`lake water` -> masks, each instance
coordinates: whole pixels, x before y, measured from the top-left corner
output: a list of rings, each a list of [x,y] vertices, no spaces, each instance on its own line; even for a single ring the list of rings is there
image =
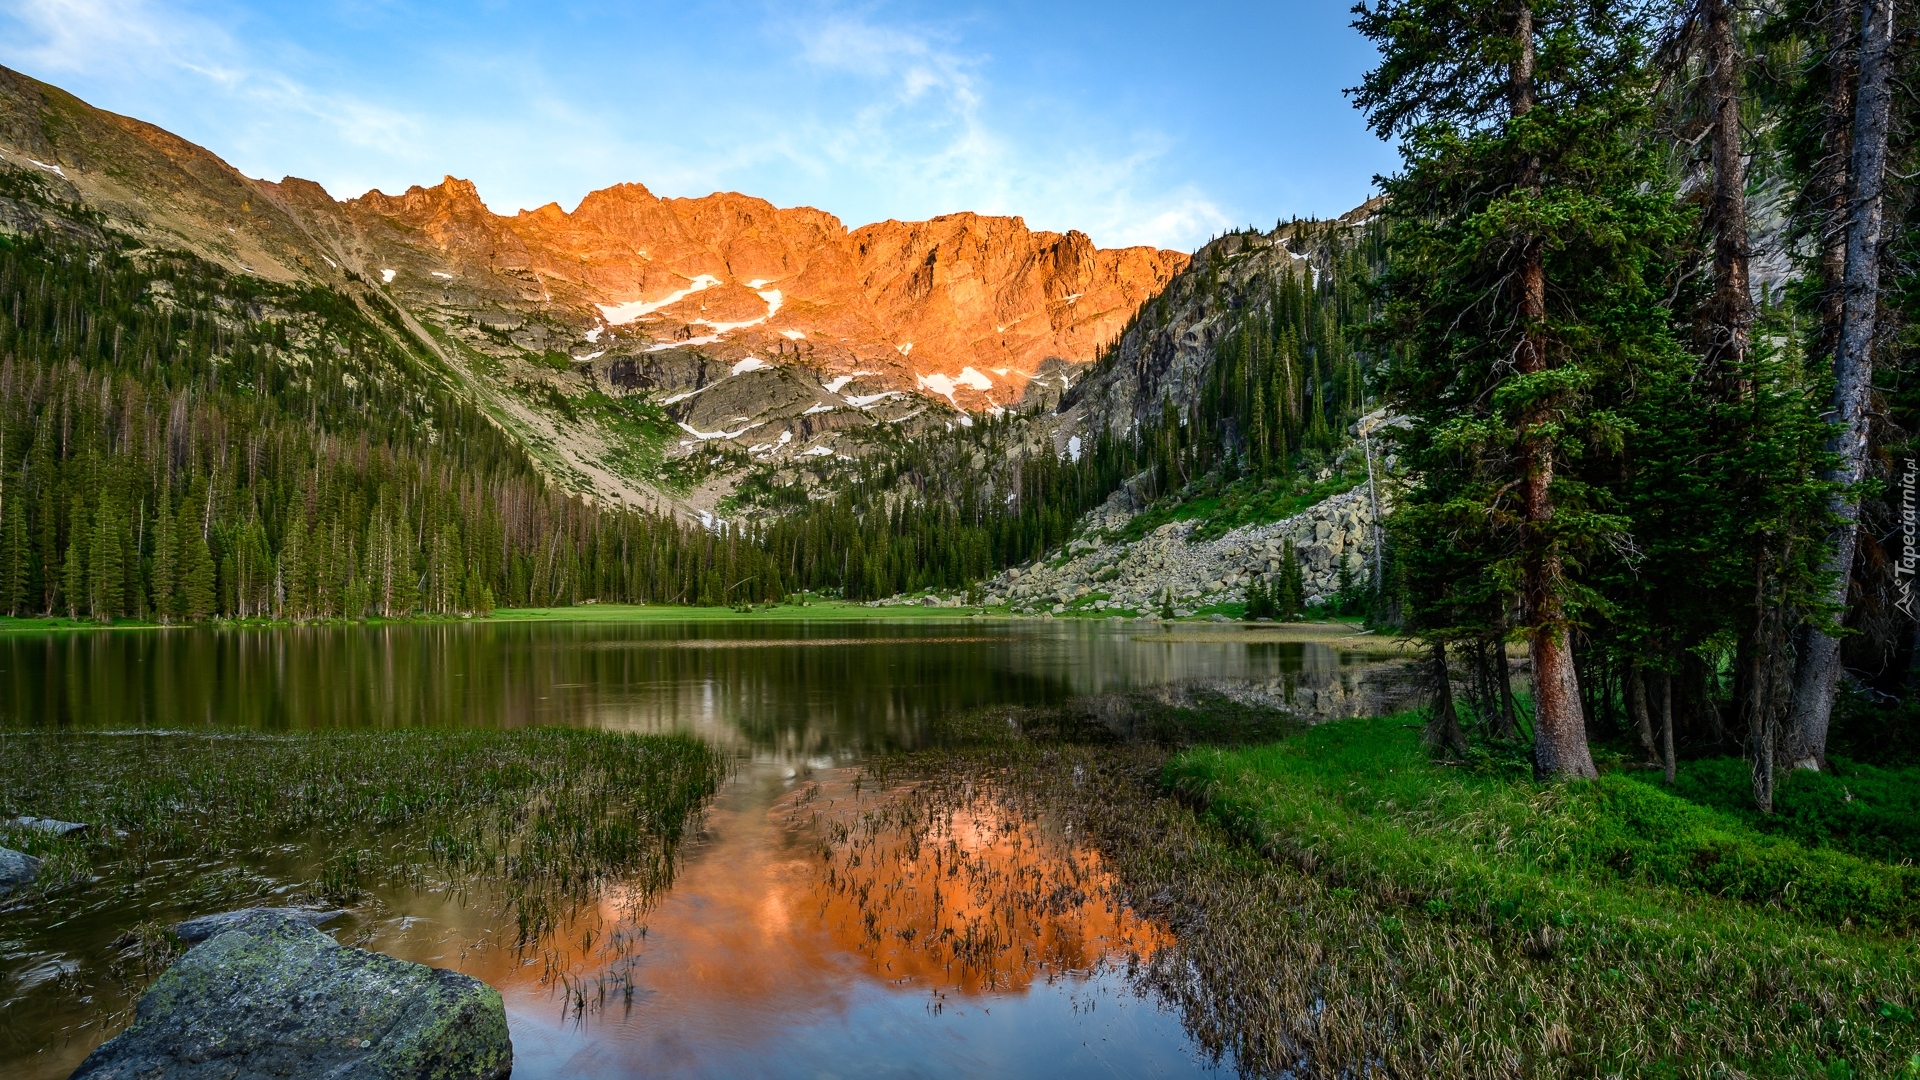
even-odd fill
[[[643,912],[610,897],[560,932],[564,974],[497,944],[502,929],[489,905],[432,894],[386,892],[342,924],[342,939],[485,978],[507,1002],[518,1077],[1180,1076],[1213,1073],[1170,1012],[1134,991],[1126,966],[1164,939],[1165,930],[1098,903],[1041,917],[1006,917],[986,895],[965,895],[906,860],[870,860],[868,886],[904,898],[890,907],[855,902],[847,880],[822,872],[822,822],[852,820],[880,796],[856,788],[861,763],[876,753],[924,746],[940,716],[996,705],[1052,705],[1083,696],[1194,682],[1246,680],[1286,692],[1353,684],[1378,657],[1236,625],[1163,629],[1151,623],[957,619],[898,621],[583,621],[0,635],[0,726],[12,728],[149,729],[583,725],[630,732],[688,732],[733,751],[739,765],[710,808],[671,891]],[[0,1026],[18,1026],[0,1049],[0,1075],[62,1077],[109,1032],[85,1015],[89,1002],[37,1008],[134,914],[100,910],[89,932],[42,924],[30,913],[0,914]],[[953,821],[944,840],[985,880],[1101,882],[1097,856],[1033,823],[998,821],[985,812]],[[918,930],[955,917],[995,929],[1012,960],[975,967],[928,963],[911,945]],[[201,915],[186,896],[148,904],[142,918]],[[305,864],[249,870],[293,879]]]

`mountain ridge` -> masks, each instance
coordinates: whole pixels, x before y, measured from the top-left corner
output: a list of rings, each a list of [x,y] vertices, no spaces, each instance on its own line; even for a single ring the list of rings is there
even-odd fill
[[[48,200],[0,197],[0,228],[120,233],[155,250],[180,250],[273,282],[323,285],[354,297],[432,356],[563,485],[593,497],[691,512],[714,507],[732,488],[707,476],[786,457],[859,457],[870,432],[966,422],[966,414],[1053,401],[1146,302],[1188,266],[1187,254],[1143,247],[1100,249],[1083,232],[1032,231],[1021,218],[958,212],[919,222],[883,221],[852,228],[830,213],[725,191],[695,198],[661,198],[638,182],[591,191],[569,212],[556,203],[504,215],[491,212],[473,182],[448,176],[438,184],[338,199],[313,180],[252,180],[207,149],[144,121],[96,109],[61,89],[0,67],[0,167],[46,187]]]

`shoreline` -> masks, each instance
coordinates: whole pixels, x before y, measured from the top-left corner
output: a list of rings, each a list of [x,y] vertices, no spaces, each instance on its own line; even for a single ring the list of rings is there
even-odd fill
[[[815,620],[920,622],[989,619],[1012,621],[1049,621],[1047,616],[1016,615],[1004,608],[936,607],[819,600],[802,605],[783,604],[742,613],[731,608],[651,604],[592,604],[539,608],[501,608],[484,615],[426,615],[394,617],[312,619],[254,618],[165,623],[136,619],[120,619],[105,623],[59,616],[0,616],[0,634],[19,633],[129,631],[163,631],[203,628],[240,630],[315,627],[555,623],[568,622],[700,622],[751,621],[784,622]],[[1234,619],[1218,622],[1202,614],[1167,620],[1156,617],[1074,613],[1053,618],[1094,622],[1118,621],[1143,625],[1236,627],[1261,633],[1263,641],[1311,641],[1337,647],[1401,651],[1404,647],[1393,638],[1365,631],[1358,622],[1335,620],[1288,623],[1254,622]]]

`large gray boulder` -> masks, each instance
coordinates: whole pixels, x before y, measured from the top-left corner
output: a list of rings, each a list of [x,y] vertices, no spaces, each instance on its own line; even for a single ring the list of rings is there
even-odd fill
[[[511,1045],[499,992],[471,977],[341,945],[300,918],[267,909],[253,913],[190,950],[160,977],[138,1004],[134,1025],[90,1054],[73,1076],[77,1080],[264,1080],[268,1078],[323,1077],[329,1080],[490,1080],[511,1074]]]
[[[38,877],[42,860],[12,849],[0,847],[0,896],[4,896],[15,889],[31,883]]]

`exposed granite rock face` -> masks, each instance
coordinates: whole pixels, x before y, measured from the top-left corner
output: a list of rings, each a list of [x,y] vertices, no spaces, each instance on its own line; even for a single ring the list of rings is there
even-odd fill
[[[1166,399],[1183,408],[1198,394],[1214,361],[1216,345],[1240,318],[1229,297],[1262,280],[1278,280],[1288,273],[1316,283],[1333,269],[1335,246],[1352,242],[1385,201],[1377,197],[1332,221],[1287,221],[1268,233],[1233,233],[1217,238],[1195,253],[1191,265],[1128,326],[1102,363],[1092,366],[1067,392],[1059,405],[1061,441],[1076,432],[1085,435],[1105,430],[1121,436],[1155,420]]]
[[[0,896],[4,896],[16,889],[30,884],[37,879],[41,866],[41,860],[21,852],[0,846]]]
[[[470,977],[340,945],[304,921],[263,910],[196,946],[164,973],[139,1003],[134,1025],[93,1052],[73,1075],[78,1080],[263,1080],[287,1077],[325,1077],[331,1080],[495,1080],[511,1073],[511,1049],[501,997],[490,987]]]
[[[16,71],[0,68],[0,232],[55,227],[105,242],[108,229],[162,250],[188,250],[236,271],[283,283],[324,285],[358,303],[408,347],[435,355],[561,486],[576,493],[641,505],[663,498],[684,516],[715,509],[730,483],[699,497],[673,495],[629,443],[628,425],[592,396],[669,398],[734,380],[725,415],[672,417],[701,433],[667,443],[666,456],[686,460],[730,449],[762,462],[795,464],[848,451],[830,435],[861,426],[904,433],[965,421],[960,412],[1053,403],[1145,302],[1188,267],[1188,254],[1145,247],[1098,249],[1085,233],[1034,231],[1020,218],[958,213],[920,222],[883,221],[851,230],[832,214],[732,193],[662,199],[638,183],[592,192],[570,211],[553,204],[511,215],[494,214],[471,182],[458,179],[344,200],[298,177],[269,182],[247,178],[211,152],[138,120],[113,115]],[[47,193],[39,202],[11,196],[27,183]],[[764,377],[768,367],[792,372],[791,380]]]

